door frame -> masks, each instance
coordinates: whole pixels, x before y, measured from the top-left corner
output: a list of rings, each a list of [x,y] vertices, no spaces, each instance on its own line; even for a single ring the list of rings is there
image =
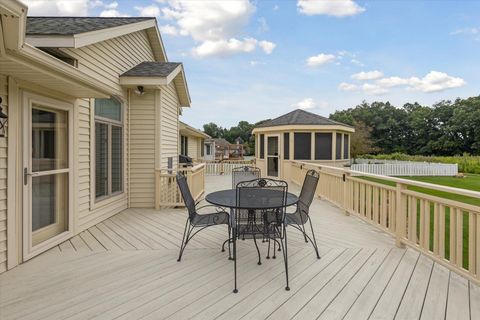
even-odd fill
[[[30,92],[24,91],[22,94],[22,108],[23,112],[22,119],[23,127],[22,182],[21,180],[23,197],[22,218],[23,261],[30,259],[72,237],[74,233],[73,227],[74,177],[75,172],[74,167],[74,145],[74,104],[46,97]],[[34,246],[32,244],[32,219],[30,201],[31,203],[32,179],[32,175],[27,176],[27,184],[25,184],[23,173],[24,168],[31,170],[30,164],[32,155],[31,152],[31,108],[34,103],[54,109],[66,111],[68,116],[68,194],[67,230],[57,235]]]
[[[281,158],[282,149],[281,148],[282,144],[280,140],[281,139],[281,135],[280,133],[276,133],[274,134],[265,134],[265,145],[266,147],[264,151],[265,151],[265,176],[272,178],[279,179],[280,179],[282,175],[281,168],[282,167]],[[278,176],[269,176],[268,173],[268,157],[269,159],[268,150],[268,138],[270,137],[277,137],[278,151]]]

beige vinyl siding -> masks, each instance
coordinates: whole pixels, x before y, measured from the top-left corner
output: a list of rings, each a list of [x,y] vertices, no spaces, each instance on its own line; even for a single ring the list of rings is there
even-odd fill
[[[93,116],[94,108],[90,104],[90,100],[82,100],[78,99],[75,106],[76,112],[76,133],[75,137],[76,167],[76,190],[75,225],[75,233],[82,231],[91,226],[127,208],[127,190],[124,190],[123,195],[117,196],[114,201],[107,199],[103,205],[102,202],[94,203],[94,206],[91,205],[95,196],[92,187],[95,178],[92,174],[91,168],[94,157],[94,149],[91,148],[91,139],[95,139],[91,134],[92,126],[94,129]],[[128,146],[128,124],[128,105],[124,104],[124,147]],[[124,174],[124,179],[128,179],[128,174]],[[126,160],[123,165],[127,168]],[[123,184],[128,186],[128,183]]]
[[[0,273],[1,273],[7,270],[7,138],[0,138]],[[4,108],[4,112],[8,114],[7,105],[8,102],[7,97],[8,90],[7,85],[7,78],[0,74],[0,96],[2,99],[2,105]]]
[[[173,82],[166,86],[162,86],[161,95],[161,100],[160,141],[160,168],[167,168],[168,160],[169,157],[173,157],[173,165],[174,169],[178,165],[179,143],[179,122],[178,118],[179,102],[177,92]]]
[[[78,69],[101,80],[116,90],[121,91],[118,81],[118,77],[126,71],[144,61],[155,61],[152,49],[150,45],[146,31],[143,30],[129,34],[76,49],[67,48],[60,49],[78,60]]]
[[[188,156],[195,160],[198,159],[199,154],[198,153],[198,138],[191,136],[187,136],[188,138]]]
[[[130,207],[154,207],[154,188],[155,152],[155,126],[156,122],[155,99],[155,91],[146,91],[144,95],[131,94],[130,125],[131,130],[130,135],[130,151],[129,155],[130,163]]]

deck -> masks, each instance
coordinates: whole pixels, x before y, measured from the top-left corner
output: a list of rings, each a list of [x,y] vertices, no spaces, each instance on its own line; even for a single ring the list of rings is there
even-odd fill
[[[312,216],[322,259],[316,260],[312,247],[304,242],[303,237],[292,229],[289,233],[290,291],[285,291],[283,259],[280,253],[276,259],[264,260],[261,266],[256,265],[256,252],[251,241],[239,241],[238,256],[238,274],[239,294],[232,294],[233,266],[226,253],[220,252],[220,245],[226,238],[226,228],[214,227],[200,233],[187,248],[181,264],[176,261],[186,216],[183,209],[169,209],[158,211],[147,209],[129,209],[87,230],[59,246],[0,276],[0,319],[7,319],[188,319],[474,319],[480,319],[480,288],[467,280],[411,249],[400,249],[395,247],[393,238],[355,217],[344,215],[339,209],[324,201],[315,200],[312,206]],[[230,183],[229,177],[209,176],[207,180],[207,192],[228,187]],[[291,190],[299,192],[294,185]]]

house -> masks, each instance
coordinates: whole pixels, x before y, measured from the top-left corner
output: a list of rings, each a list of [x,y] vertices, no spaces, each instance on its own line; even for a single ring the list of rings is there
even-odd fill
[[[350,156],[350,135],[354,132],[354,128],[349,126],[301,109],[298,109],[256,126],[252,132],[255,136],[256,145],[255,156],[257,165],[265,175],[273,177],[285,177],[287,168],[285,164],[293,160],[297,160],[333,166],[341,166],[349,162]]]
[[[206,139],[210,139],[211,137],[202,131],[191,126],[185,123],[180,121],[179,124],[180,124],[179,128],[180,132],[179,135],[180,143],[179,141],[180,149],[180,154],[186,156],[190,157],[195,162],[200,162],[204,160],[205,142]]]
[[[244,148],[243,144],[240,144],[238,138],[235,144],[230,144],[226,139],[220,138],[216,138],[214,139],[209,139],[205,140],[205,160],[212,161],[232,160],[236,160],[243,159],[244,152]]]
[[[28,8],[17,0],[1,0],[0,5],[0,92],[3,110],[8,116],[7,130],[0,140],[0,272],[10,269],[129,207],[153,207],[155,194],[154,174],[156,169],[165,168],[170,161],[176,168],[180,149],[179,118],[183,108],[191,105],[183,64],[168,61],[155,18],[44,17],[27,17]]]

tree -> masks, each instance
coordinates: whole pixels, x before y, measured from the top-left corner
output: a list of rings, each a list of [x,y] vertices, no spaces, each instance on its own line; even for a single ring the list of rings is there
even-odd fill
[[[225,129],[224,129],[216,124],[212,122],[203,125],[204,132],[213,138],[223,138]]]
[[[351,137],[351,144],[350,148],[351,156],[354,160],[360,155],[369,154],[377,152],[378,148],[374,147],[371,140],[371,136],[372,128],[368,127],[362,122],[354,122],[355,132]]]

